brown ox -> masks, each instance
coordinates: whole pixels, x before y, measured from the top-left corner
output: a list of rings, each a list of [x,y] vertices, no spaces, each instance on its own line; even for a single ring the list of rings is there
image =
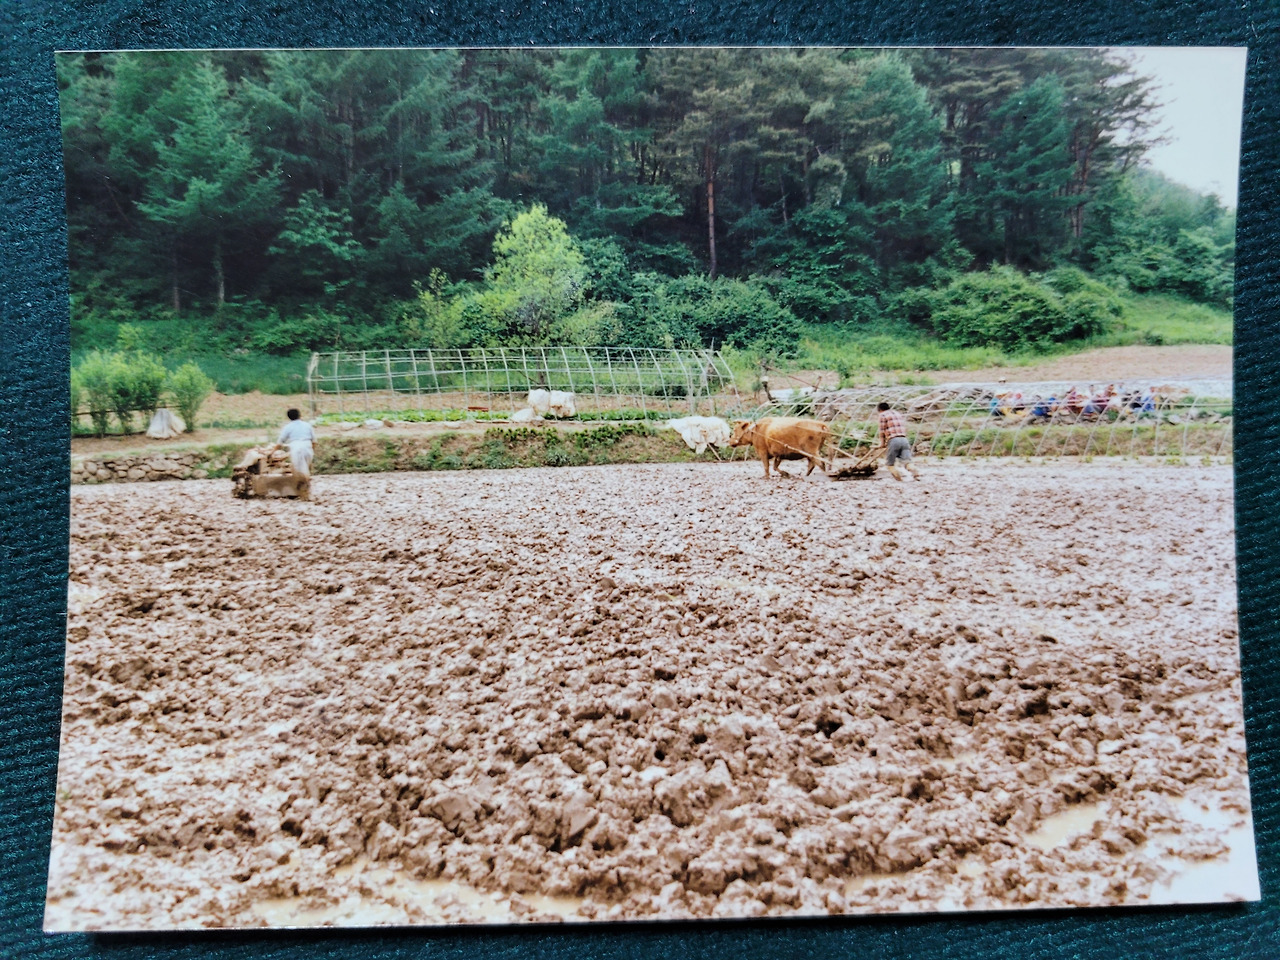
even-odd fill
[[[769,477],[771,461],[778,475],[787,476],[780,468],[781,460],[807,460],[809,465],[805,475],[811,474],[815,466],[821,465],[822,447],[830,435],[829,425],[821,421],[803,418],[783,417],[766,417],[754,422],[743,420],[734,421],[730,446],[752,445],[763,463],[765,479]]]

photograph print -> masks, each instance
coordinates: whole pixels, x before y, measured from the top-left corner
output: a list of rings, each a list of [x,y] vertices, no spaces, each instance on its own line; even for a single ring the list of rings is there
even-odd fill
[[[50,932],[788,917],[1230,902],[1259,899],[1241,698],[1235,567],[1232,365],[1236,187],[1245,50],[1213,48],[830,48],[826,47],[112,51],[57,54],[70,255],[70,540],[63,712],[45,927]]]

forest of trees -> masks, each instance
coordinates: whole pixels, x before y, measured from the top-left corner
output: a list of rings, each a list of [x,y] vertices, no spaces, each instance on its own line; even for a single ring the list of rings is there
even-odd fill
[[[120,323],[135,324],[153,350],[292,352],[323,347],[519,343],[752,346],[785,356],[805,323],[924,330],[951,342],[1033,347],[1102,330],[1123,291],[1161,291],[1224,308],[1231,305],[1235,212],[1142,166],[1156,106],[1149,85],[1112,54],[1085,50],[477,49],[453,50],[158,52],[58,56],[67,185],[74,350],[110,344]]]

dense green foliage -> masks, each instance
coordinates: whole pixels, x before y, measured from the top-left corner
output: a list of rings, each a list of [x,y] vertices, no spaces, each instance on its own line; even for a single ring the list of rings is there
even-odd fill
[[[934,298],[934,305],[930,313],[930,323],[945,341],[962,346],[977,346],[991,344],[1004,348],[1032,347],[1064,338],[1068,328],[1066,316],[1060,305],[1041,287],[1007,267],[995,267],[989,273],[969,273],[952,282]]]
[[[1165,294],[1230,309],[1234,213],[1141,167],[1152,109],[1147,83],[1103,50],[481,50],[475,50],[154,52],[62,55],[58,58],[71,243],[73,347],[78,354],[114,343],[120,324],[134,324],[140,345],[173,356],[277,354],[341,346],[542,344],[727,345],[781,358],[797,354],[805,325],[833,325],[844,340],[937,332],[949,345],[1027,350],[1107,331],[1120,316],[1116,293]],[[100,370],[89,364],[75,385],[84,393],[100,388]]]
[[[159,406],[166,375],[163,365],[158,359],[143,352],[132,352],[111,355],[112,374],[110,400],[112,408],[124,432],[131,432],[133,425],[133,413],[141,413],[144,421],[150,418]]]
[[[1122,304],[1110,289],[1073,267],[1060,268],[1044,276],[1041,283],[1008,267],[998,266],[985,273],[966,273],[926,300],[929,326],[947,343],[969,347],[994,346],[1006,350],[1043,349],[1064,341],[1085,339],[1103,332],[1123,313]]]

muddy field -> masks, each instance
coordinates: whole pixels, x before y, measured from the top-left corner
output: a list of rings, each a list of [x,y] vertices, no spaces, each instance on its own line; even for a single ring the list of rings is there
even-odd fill
[[[1230,469],[1112,462],[1037,464],[993,461],[925,463],[925,482],[761,480],[759,463],[630,466],[317,478],[315,502],[232,500],[229,480],[115,485],[73,489],[65,711],[46,926],[75,929],[690,917],[1043,907],[1256,897],[1238,673]]]

